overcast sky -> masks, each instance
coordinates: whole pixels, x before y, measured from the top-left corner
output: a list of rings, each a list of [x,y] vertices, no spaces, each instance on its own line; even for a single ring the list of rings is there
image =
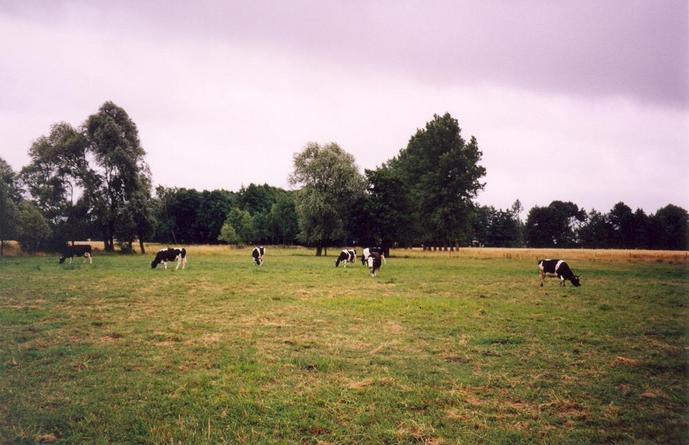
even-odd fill
[[[465,139],[476,135],[488,176],[478,201],[506,209],[518,197],[527,209],[556,199],[572,201],[588,209],[609,210],[618,200],[651,213],[670,202],[689,209],[689,5],[686,0],[552,1],[402,1],[256,0],[243,2],[217,1],[0,1],[0,156],[18,170],[29,161],[27,152],[33,140],[49,132],[51,124],[63,121],[79,126],[108,99],[123,107],[136,123],[156,185],[235,190],[254,181],[287,188],[293,155],[308,142],[336,142],[355,156],[359,169],[374,168],[394,156],[433,115],[450,112],[459,122]]]

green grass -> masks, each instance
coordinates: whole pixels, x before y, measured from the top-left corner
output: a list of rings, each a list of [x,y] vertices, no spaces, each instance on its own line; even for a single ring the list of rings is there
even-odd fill
[[[535,258],[509,254],[485,258],[445,253],[400,255],[387,261],[378,277],[372,279],[361,265],[335,269],[333,256],[318,258],[298,249],[269,249],[264,267],[253,267],[247,250],[192,248],[187,270],[150,270],[150,257],[95,255],[93,264],[58,265],[55,257],[17,257],[0,259],[0,443],[150,443],[173,444],[260,443],[489,443],[688,443],[688,369],[689,274],[686,262],[629,261],[628,257],[582,258],[570,262],[584,286],[560,288],[553,278],[540,288]]]

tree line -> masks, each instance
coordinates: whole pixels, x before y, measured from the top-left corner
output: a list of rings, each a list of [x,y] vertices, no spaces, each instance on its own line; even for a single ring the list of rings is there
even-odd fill
[[[319,256],[330,246],[369,245],[455,249],[460,246],[687,249],[689,220],[686,209],[670,204],[648,215],[641,209],[634,211],[621,201],[607,213],[584,210],[572,202],[555,201],[544,207],[531,207],[524,222],[520,216],[524,210],[518,199],[508,210],[478,205],[475,198],[484,187],[485,168],[480,165],[482,155],[476,137],[464,138],[458,121],[449,114],[437,115],[411,136],[407,146],[377,168],[360,173],[353,156],[335,143],[308,143],[294,157],[289,181],[294,190],[253,183],[236,191],[208,190],[159,186],[153,189],[151,175],[138,134],[138,129],[124,109],[107,101],[78,128],[64,122],[53,124],[48,135],[38,137],[29,148],[30,162],[17,173],[0,157],[0,256],[6,240],[18,239],[24,251],[57,250],[71,241],[89,239],[102,241],[105,251],[133,252],[138,241],[139,252],[145,253],[145,240],[169,244],[299,244],[314,247]]]

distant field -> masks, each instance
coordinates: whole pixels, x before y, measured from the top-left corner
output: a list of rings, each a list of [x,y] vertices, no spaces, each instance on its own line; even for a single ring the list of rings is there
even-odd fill
[[[505,249],[462,249],[458,252],[395,251],[377,278],[370,278],[360,263],[346,269],[334,267],[336,248],[326,258],[313,256],[311,250],[268,248],[265,266],[253,267],[247,249],[191,245],[187,270],[150,270],[151,256],[94,255],[94,264],[58,265],[56,255],[0,257],[0,443],[127,443],[194,444],[239,443],[439,443],[688,443],[689,439],[689,265],[686,252]],[[579,288],[560,288],[554,278],[540,288],[535,259],[544,257],[565,257],[584,284]]]

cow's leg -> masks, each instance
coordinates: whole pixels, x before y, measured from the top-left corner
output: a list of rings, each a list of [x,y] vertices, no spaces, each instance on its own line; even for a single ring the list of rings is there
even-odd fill
[[[540,278],[541,282],[540,286],[542,287],[544,286],[544,282],[545,274],[543,270],[540,270]]]
[[[89,262],[89,264],[92,264],[92,255],[89,253],[87,253]]]
[[[181,257],[178,257],[176,260],[176,266],[175,270],[178,270],[179,269],[182,262],[183,261]]]
[[[559,277],[560,281],[560,285],[561,287],[565,287],[565,281],[564,276],[560,275]]]
[[[73,258],[75,257],[71,256],[70,259],[69,263],[72,264],[73,262]]]
[[[166,261],[162,261],[162,263],[164,267],[165,271],[167,268],[167,263]]]

